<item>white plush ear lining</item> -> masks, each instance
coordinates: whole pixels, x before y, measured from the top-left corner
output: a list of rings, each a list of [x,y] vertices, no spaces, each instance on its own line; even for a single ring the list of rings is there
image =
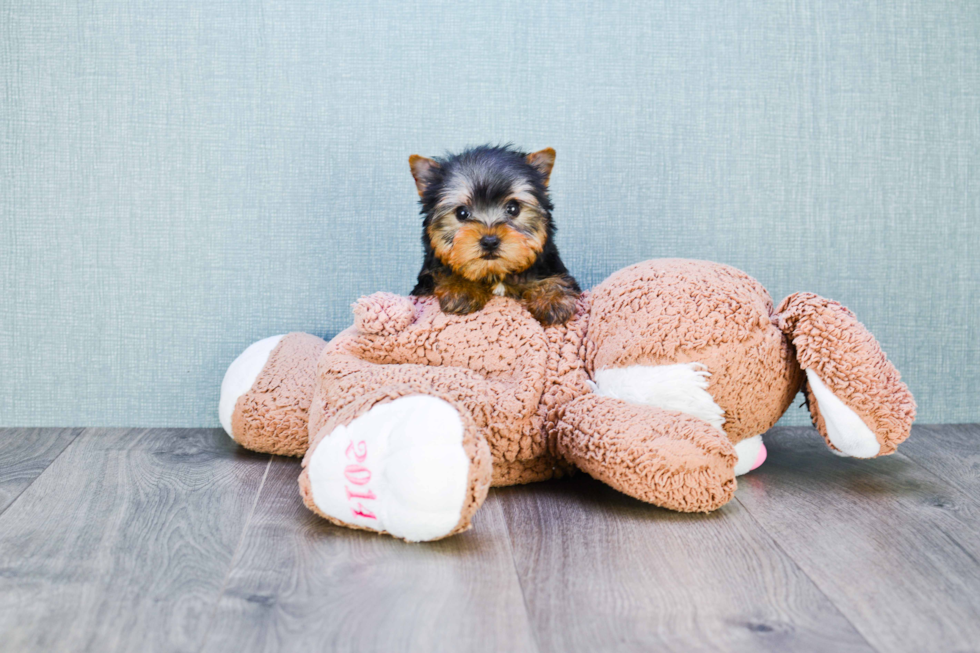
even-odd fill
[[[858,415],[844,404],[822,381],[812,370],[806,370],[808,382],[826,426],[828,440],[844,455],[859,458],[871,458],[877,456],[880,451],[880,445],[873,433]]]

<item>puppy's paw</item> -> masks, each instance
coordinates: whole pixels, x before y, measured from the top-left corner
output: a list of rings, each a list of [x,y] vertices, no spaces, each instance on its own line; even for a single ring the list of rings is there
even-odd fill
[[[564,324],[575,314],[576,306],[575,298],[562,297],[555,300],[554,302],[545,304],[540,302],[526,306],[532,315],[544,326],[552,326],[558,324]]]
[[[434,291],[443,312],[451,314],[462,315],[472,313],[481,310],[493,295],[489,290],[481,285],[456,275],[438,279]]]
[[[484,307],[486,300],[463,294],[443,294],[438,296],[441,310],[446,313],[461,315],[469,314],[478,311]]]
[[[522,294],[522,302],[529,312],[544,326],[550,326],[567,322],[577,311],[577,301],[580,294],[572,285],[573,281],[563,277],[551,277],[534,283]]]

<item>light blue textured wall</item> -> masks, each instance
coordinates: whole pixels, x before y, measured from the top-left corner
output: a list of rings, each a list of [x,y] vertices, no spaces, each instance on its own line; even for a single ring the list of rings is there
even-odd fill
[[[573,273],[588,286],[625,265],[650,257],[678,256],[720,260],[760,278],[776,298],[804,289],[840,299],[874,331],[920,400],[920,421],[980,421],[980,10],[975,2],[936,0],[641,2],[312,2],[56,2],[1,0],[0,19],[0,425],[215,425],[218,388],[225,366],[251,341],[291,329],[331,335],[350,323],[349,303],[371,290],[409,291],[420,260],[419,223],[407,158],[492,140],[559,151],[553,182],[561,252]]]

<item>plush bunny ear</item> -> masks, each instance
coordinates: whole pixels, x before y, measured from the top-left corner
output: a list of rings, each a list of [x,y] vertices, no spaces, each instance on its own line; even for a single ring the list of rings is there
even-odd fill
[[[426,188],[431,181],[434,171],[440,167],[436,161],[419,155],[411,155],[409,158],[410,167],[420,196],[423,194]]]
[[[527,155],[526,160],[530,165],[538,170],[543,175],[545,186],[549,183],[550,176],[556,157],[556,151],[552,148],[546,148],[539,151]]]

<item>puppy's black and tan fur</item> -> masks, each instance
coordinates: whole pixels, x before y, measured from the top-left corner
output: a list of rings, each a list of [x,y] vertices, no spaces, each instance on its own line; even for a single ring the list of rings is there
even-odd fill
[[[516,298],[544,325],[565,323],[574,313],[580,288],[561,260],[553,239],[555,231],[547,187],[556,152],[550,148],[528,154],[509,146],[480,146],[446,158],[434,159],[413,155],[409,161],[420,197],[423,228],[424,262],[412,294],[418,296],[437,296],[443,312],[464,314],[480,310],[494,294]]]

